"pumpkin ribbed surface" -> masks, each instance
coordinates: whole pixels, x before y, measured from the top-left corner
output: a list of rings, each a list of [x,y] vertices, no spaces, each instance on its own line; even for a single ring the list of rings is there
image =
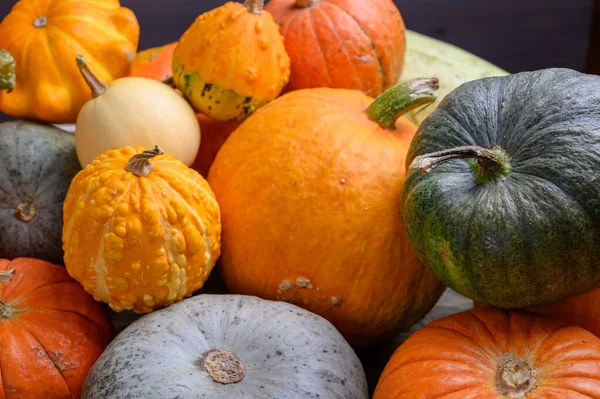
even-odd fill
[[[284,36],[286,50],[291,60],[291,75],[284,92],[316,87],[345,88],[359,90],[371,96],[376,96],[396,83],[403,70],[406,45],[404,21],[393,0],[272,0],[264,7],[281,26],[281,31]]]
[[[221,231],[219,207],[207,182],[198,173],[166,154],[157,156],[150,160],[152,169],[148,175],[141,177],[124,169],[131,157],[142,152],[142,147],[124,147],[117,150],[111,150],[100,156],[74,178],[65,201],[63,238],[67,270],[98,300],[106,302],[115,310],[131,309],[137,312],[148,312],[182,299],[203,286],[220,253],[220,237]]]
[[[91,0],[22,0],[15,3],[11,11],[0,24],[0,49],[7,49],[16,60],[16,88],[10,93],[0,93],[0,111],[16,117],[39,119],[55,123],[74,123],[81,106],[91,98],[91,92],[80,75],[75,62],[75,54],[83,54],[100,79],[107,83],[127,74],[130,60],[135,56],[139,37],[139,25],[134,13],[129,9],[121,7],[118,0],[95,1]]]
[[[423,399],[427,398],[464,399],[600,399],[600,339],[582,328],[542,315],[521,311],[507,312],[491,308],[480,308],[452,315],[432,322],[406,340],[393,355],[381,376],[374,395],[373,399]]]
[[[113,337],[112,326],[106,310],[87,293],[77,282],[70,278],[64,267],[34,258],[17,258],[12,260],[0,259],[0,399],[32,398],[71,399],[80,397],[84,381],[90,369]]]

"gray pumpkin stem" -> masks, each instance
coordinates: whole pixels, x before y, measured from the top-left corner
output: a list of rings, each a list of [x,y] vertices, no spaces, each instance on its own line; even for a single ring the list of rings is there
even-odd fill
[[[153,150],[146,150],[139,154],[137,154],[130,158],[125,167],[125,170],[130,172],[134,174],[139,177],[144,177],[148,176],[153,169],[153,165],[149,161],[153,158],[164,153],[160,146],[156,145]]]

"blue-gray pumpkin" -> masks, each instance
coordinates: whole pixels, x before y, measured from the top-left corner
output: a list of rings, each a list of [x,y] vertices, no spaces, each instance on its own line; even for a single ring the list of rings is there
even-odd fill
[[[201,294],[146,315],[135,321],[120,333],[109,345],[91,369],[84,384],[82,399],[153,398],[179,398],[244,399],[249,398],[280,399],[368,399],[365,373],[357,355],[344,338],[329,321],[297,306],[280,301],[270,301],[251,296]]]
[[[45,260],[55,264],[63,264],[62,237],[62,207],[68,188],[73,177],[81,169],[75,151],[74,136],[50,125],[27,121],[18,120],[0,123],[0,258],[12,259],[19,257],[27,257]]]
[[[589,75],[566,69],[553,68],[501,77],[486,78],[463,84],[448,95],[420,127],[411,144],[407,158],[407,180],[403,189],[402,210],[409,241],[422,260],[444,284],[474,301],[502,308],[536,307],[590,290],[600,284],[600,76]]]

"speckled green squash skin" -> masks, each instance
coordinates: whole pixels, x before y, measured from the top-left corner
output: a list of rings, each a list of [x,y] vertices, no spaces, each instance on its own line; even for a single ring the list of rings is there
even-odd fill
[[[30,257],[45,260],[55,264],[64,264],[61,233],[62,229],[62,206],[72,178],[81,170],[76,154],[74,136],[49,125],[20,120],[0,123],[0,258],[13,259],[17,257]],[[20,220],[16,217],[16,208],[19,202],[27,198],[30,199],[37,209],[32,219],[27,222]]]
[[[191,73],[185,72],[184,67],[176,62],[177,67],[173,70],[173,78],[177,85],[178,89],[182,92],[196,110],[217,120],[226,121],[240,121],[245,119],[257,109],[269,102],[269,100],[262,100],[255,97],[247,97],[240,95],[233,90],[221,87],[217,85],[203,80],[197,72]]]
[[[597,287],[600,282],[600,77],[565,69],[549,69],[501,77],[486,78],[463,84],[445,97],[437,110],[424,121],[413,140],[407,159],[407,167],[416,156],[466,145],[476,145],[488,148],[499,146],[511,156],[512,172],[502,181],[476,185],[467,159],[451,160],[427,173],[417,169],[409,170],[403,192],[402,207],[409,241],[423,261],[445,285],[473,300],[499,308],[520,308],[541,306]]]
[[[115,338],[92,367],[84,383],[81,399],[136,399],[140,398],[183,399],[368,399],[367,383],[363,368],[355,352],[331,323],[319,316],[286,302],[263,300],[254,296],[200,294],[142,317],[130,325]],[[234,354],[244,365],[245,377],[237,383],[224,384],[214,381],[202,365],[207,353],[213,350],[226,350]]]

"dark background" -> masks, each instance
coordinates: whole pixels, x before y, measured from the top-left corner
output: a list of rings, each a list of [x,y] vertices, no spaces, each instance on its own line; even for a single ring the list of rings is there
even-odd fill
[[[600,32],[596,23],[600,8],[600,0],[505,0],[501,1],[483,0],[394,0],[404,18],[407,28],[456,45],[481,57],[512,73],[551,67],[567,67],[583,72],[600,74]],[[121,4],[132,9],[136,14],[141,27],[139,50],[176,41],[199,14],[227,2],[223,0],[121,0]],[[9,12],[16,0],[0,0],[0,20]],[[4,114],[0,114],[0,121],[8,119]]]

